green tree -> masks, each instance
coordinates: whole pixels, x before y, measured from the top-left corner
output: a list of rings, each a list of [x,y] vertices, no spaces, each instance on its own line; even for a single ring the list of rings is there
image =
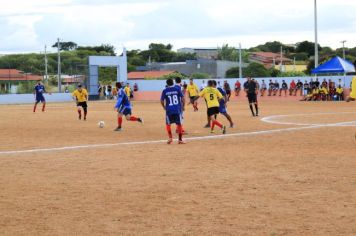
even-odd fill
[[[308,58],[308,54],[304,52],[299,52],[301,53],[297,53],[293,55],[297,61],[307,61],[309,57]]]
[[[211,77],[209,74],[203,73],[192,73],[190,77],[194,79],[207,79]]]
[[[230,68],[230,69],[226,71],[225,77],[228,78],[238,78],[239,76],[239,67],[234,67]]]
[[[74,50],[79,46],[75,43],[70,41],[68,42],[60,42],[60,50],[63,51],[61,50],[65,51]],[[58,48],[58,42],[57,42],[53,45],[52,46],[52,47],[57,48]]]
[[[114,56],[116,55],[115,51],[115,47],[113,45],[107,44],[103,44],[99,46],[80,46],[76,49],[79,50],[83,50],[94,51],[99,54],[99,53],[106,52],[108,56],[109,55]]]
[[[307,53],[308,57],[309,57],[315,54],[315,48],[314,50],[315,44],[313,42],[305,41],[297,43],[296,52],[299,53]],[[320,52],[321,48],[320,45],[318,43],[318,49]]]
[[[261,64],[253,62],[252,61],[243,71],[243,76],[246,77],[251,77],[255,78],[262,77],[268,77],[270,76],[270,72]]]
[[[237,61],[238,57],[238,55],[237,50],[233,47],[229,47],[229,45],[228,44],[224,44],[221,48],[218,48],[218,59],[221,60],[233,61]]]

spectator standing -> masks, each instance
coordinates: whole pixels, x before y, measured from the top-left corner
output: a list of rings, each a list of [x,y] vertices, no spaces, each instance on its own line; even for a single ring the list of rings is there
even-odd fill
[[[268,92],[268,96],[271,96],[274,89],[274,82],[273,84],[272,80],[270,80],[269,85]]]
[[[344,99],[344,93],[343,89],[341,85],[339,85],[336,89],[336,99],[339,101],[343,101]]]
[[[137,83],[134,83],[133,90],[136,92],[139,90],[138,85]]]
[[[239,96],[239,94],[241,90],[241,84],[238,79],[235,84],[235,88],[234,86],[235,92],[235,96]]]
[[[308,95],[310,92],[310,83],[306,82],[308,81],[306,79],[303,88],[304,86],[304,96]]]
[[[335,100],[336,98],[336,89],[334,83],[330,82],[329,83],[329,100]]]
[[[112,88],[111,84],[108,84],[107,87],[107,95],[109,99],[112,99]]]

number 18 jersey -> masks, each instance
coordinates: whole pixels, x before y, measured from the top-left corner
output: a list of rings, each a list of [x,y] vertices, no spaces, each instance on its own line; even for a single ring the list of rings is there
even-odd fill
[[[161,101],[165,101],[165,103],[166,111],[167,115],[180,114],[182,113],[182,101],[183,95],[181,91],[181,89],[176,86],[170,86],[172,87],[167,87],[167,88],[163,90],[161,97]]]

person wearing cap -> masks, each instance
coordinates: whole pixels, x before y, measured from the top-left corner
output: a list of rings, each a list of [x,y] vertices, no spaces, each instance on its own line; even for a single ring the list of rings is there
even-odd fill
[[[87,109],[88,93],[86,89],[81,87],[83,86],[80,84],[78,84],[77,89],[72,93],[72,97],[76,102],[77,105],[78,117],[80,121],[82,117],[82,113],[81,109],[83,109],[84,113],[84,121],[86,120],[87,114]]]

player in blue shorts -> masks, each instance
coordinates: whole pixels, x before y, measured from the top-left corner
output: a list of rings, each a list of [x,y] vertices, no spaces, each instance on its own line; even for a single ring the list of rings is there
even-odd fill
[[[185,101],[184,96],[180,88],[174,85],[173,79],[169,79],[166,81],[167,87],[163,90],[160,101],[163,108],[166,112],[166,128],[169,138],[166,144],[172,144],[173,140],[171,128],[171,124],[176,123],[177,127],[179,138],[178,144],[186,144],[182,139],[183,134],[182,123],[182,112],[184,111]]]
[[[34,88],[35,102],[33,110],[33,112],[36,112],[37,105],[40,101],[42,104],[42,112],[46,111],[45,110],[46,102],[43,94],[47,92],[46,91],[44,85],[39,81],[35,87]]]
[[[233,128],[234,124],[232,120],[230,115],[229,115],[227,111],[226,104],[228,100],[227,99],[227,94],[223,88],[221,87],[217,87],[217,88],[222,95],[224,99],[219,100],[219,113],[226,117],[230,124],[230,128]],[[214,87],[216,87],[216,82],[214,79]]]
[[[123,88],[122,90],[122,85],[119,81],[118,83],[117,81],[116,86],[118,92],[117,97],[118,97],[117,102],[115,106],[115,110],[117,110],[118,114],[118,127],[113,131],[121,131],[122,129],[122,117],[125,116],[126,120],[131,121],[133,121],[143,123],[143,120],[134,116],[132,116],[132,107],[128,97],[125,92]]]

